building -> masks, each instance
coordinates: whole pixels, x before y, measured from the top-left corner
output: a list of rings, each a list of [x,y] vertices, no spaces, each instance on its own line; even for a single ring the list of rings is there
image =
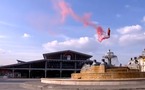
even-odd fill
[[[142,56],[141,54],[138,58],[138,61],[140,66],[140,70],[143,72],[145,72],[145,48],[143,52],[142,50]]]
[[[92,64],[92,62],[94,62],[89,59],[93,56],[86,54],[70,50],[66,50],[64,51],[60,51],[56,52],[48,53],[43,54],[44,59],[31,61],[27,62],[19,60],[18,61],[17,59],[18,63],[10,65],[0,66],[0,74],[2,75],[6,75],[13,78],[42,78],[46,77],[50,78],[55,77],[59,78],[66,77],[70,77],[71,73],[78,72],[80,72],[80,70],[84,63],[88,63]]]
[[[142,54],[138,57],[131,58],[128,64],[128,67],[131,69],[138,69],[142,72],[145,72],[145,48],[143,52],[142,50]]]

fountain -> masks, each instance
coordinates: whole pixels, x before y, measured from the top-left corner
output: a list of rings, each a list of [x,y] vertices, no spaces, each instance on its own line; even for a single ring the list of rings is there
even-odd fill
[[[102,59],[102,63],[101,64],[97,66],[91,65],[91,66],[84,69],[83,70],[82,68],[80,73],[73,73],[71,78],[74,79],[92,80],[123,80],[127,79],[140,78],[145,78],[145,74],[144,72],[140,72],[140,70],[136,69],[131,69],[127,67],[123,66],[118,66],[112,65],[112,60],[113,58],[117,58],[117,57],[114,53],[109,50],[106,55],[103,56],[103,58],[105,58],[108,62],[108,63],[104,61],[106,60]]]
[[[48,79],[42,78],[41,81],[43,83],[53,84],[66,85],[128,85],[137,84],[141,84],[145,83],[145,72],[142,72],[138,69],[132,69],[126,66],[118,66],[112,65],[112,61],[113,59],[117,59],[117,55],[116,55],[112,52],[109,50],[103,57],[102,61],[99,65],[97,64],[88,65],[86,63],[82,68],[80,72],[81,73],[72,73],[71,75],[71,79]],[[107,62],[105,61],[106,59],[107,61]]]
[[[112,59],[116,59],[114,58],[118,59],[117,58],[116,54],[115,56],[114,53],[109,50],[106,54],[107,55],[105,55],[102,57],[108,60],[108,65],[111,66],[112,66]]]

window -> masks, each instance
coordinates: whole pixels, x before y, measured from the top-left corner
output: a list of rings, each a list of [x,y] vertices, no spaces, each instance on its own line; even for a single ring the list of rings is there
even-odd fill
[[[71,60],[71,55],[67,55],[67,60]]]

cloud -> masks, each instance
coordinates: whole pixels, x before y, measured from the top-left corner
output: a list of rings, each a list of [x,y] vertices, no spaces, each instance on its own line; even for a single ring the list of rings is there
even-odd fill
[[[5,38],[8,37],[4,35],[0,35],[0,40],[1,38]]]
[[[134,45],[144,45],[145,44],[144,40],[145,42],[145,32],[143,32],[142,27],[143,26],[137,25],[133,25],[131,26],[127,26],[117,29],[117,31],[122,35],[119,35],[118,41],[119,45],[123,46]]]
[[[73,39],[75,38],[65,37],[67,38],[63,40],[65,41],[61,41],[55,40],[51,41],[44,44],[42,46],[44,49],[45,50],[49,52],[51,52],[61,50],[65,50],[69,49],[79,51],[90,53],[92,53],[96,52],[96,48],[98,50],[99,48],[107,46],[108,48],[108,46],[110,47],[114,45],[118,44],[119,35],[115,34],[112,34],[110,38],[105,40],[104,41],[100,43],[98,40],[98,37],[96,33],[93,37],[83,37],[77,38]]]
[[[27,61],[38,60],[44,58],[42,56],[42,52],[40,51],[35,50],[37,51],[34,50],[34,51],[30,49],[31,50],[23,51],[18,51],[20,52],[8,50],[0,49],[0,64],[3,65],[7,65],[16,63],[16,61],[17,59],[26,61],[27,63]]]
[[[0,21],[0,25],[3,25],[13,27],[18,27],[16,25],[9,23],[2,21]]]
[[[121,34],[126,34],[140,31],[142,28],[140,25],[134,25],[130,26],[126,26],[122,28],[117,29],[117,31]]]
[[[124,45],[122,46],[129,45],[133,45],[137,44],[144,45],[145,43],[145,34],[125,34],[127,35],[122,35],[119,39],[119,41],[120,45]]]
[[[56,40],[49,42],[46,43],[42,45],[44,49],[50,52],[55,51],[61,50],[65,50],[69,49],[70,51],[70,49],[84,52],[91,52],[95,51],[95,50],[99,44],[96,39],[95,37],[90,38],[92,37],[81,37],[77,39],[71,39],[63,41],[60,42]]]
[[[105,46],[112,46],[118,44],[119,35],[115,34],[111,34],[111,37],[110,38],[103,41],[102,44]]]
[[[24,38],[28,38],[31,37],[30,34],[24,33],[22,37]]]
[[[6,52],[4,50],[0,48],[0,54],[4,54]]]
[[[61,34],[60,35],[56,35],[56,37],[61,38],[65,40],[69,40],[71,38],[65,35]]]
[[[145,22],[145,15],[142,20],[142,22]]]
[[[11,53],[11,50],[5,50],[1,48],[0,49],[0,54],[6,54]]]

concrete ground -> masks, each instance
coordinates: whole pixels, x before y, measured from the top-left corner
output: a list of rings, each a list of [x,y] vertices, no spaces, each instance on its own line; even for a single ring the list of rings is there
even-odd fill
[[[28,89],[21,87],[22,84],[28,82],[40,82],[40,79],[0,79],[0,90],[31,90],[29,89]]]
[[[15,84],[9,83],[0,83],[0,90],[28,90],[30,89],[26,89],[19,86],[21,85],[18,83],[13,83]]]
[[[145,84],[139,85],[88,85],[90,86],[84,85],[57,85],[51,84],[53,85],[49,84],[45,84],[40,82],[25,82],[27,83],[23,83],[22,87],[33,90],[145,90]]]
[[[84,85],[58,85],[52,84],[54,85],[49,84],[45,84],[40,82],[40,79],[9,79],[5,80],[0,80],[0,90],[145,90],[145,84],[135,85],[88,85],[90,86]]]

